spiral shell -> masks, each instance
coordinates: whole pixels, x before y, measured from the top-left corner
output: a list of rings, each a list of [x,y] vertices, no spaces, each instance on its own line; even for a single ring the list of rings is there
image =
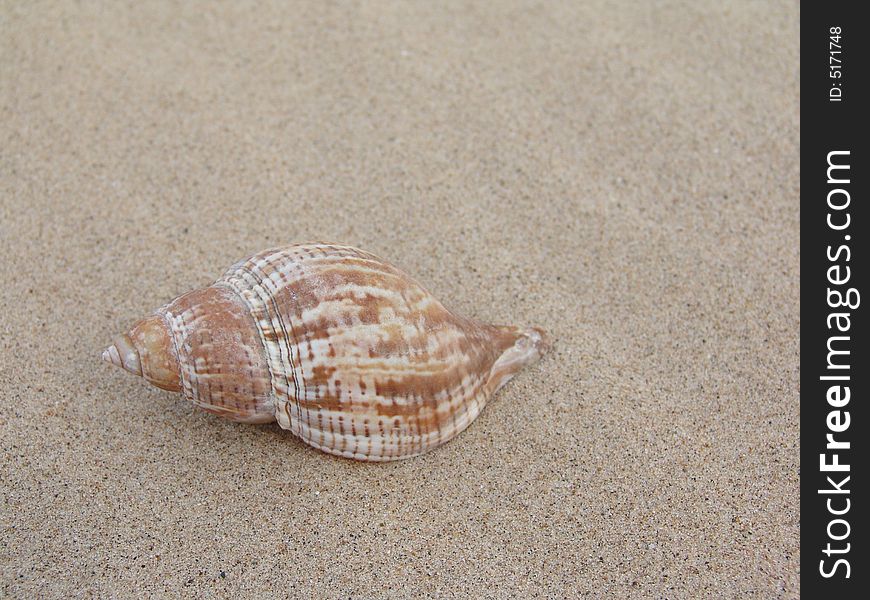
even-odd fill
[[[133,326],[103,353],[104,359],[166,390],[179,391],[198,407],[236,421],[259,423],[276,420],[308,444],[329,453],[361,460],[394,460],[418,455],[451,440],[474,420],[494,393],[525,365],[540,357],[546,346],[541,329],[486,325],[451,313],[417,282],[394,266],[367,252],[347,246],[315,243],[266,250],[234,265],[210,286],[180,296]]]

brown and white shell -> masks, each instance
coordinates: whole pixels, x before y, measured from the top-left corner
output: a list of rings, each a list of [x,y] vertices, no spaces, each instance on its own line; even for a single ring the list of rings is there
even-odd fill
[[[266,250],[236,264],[212,285],[182,295],[135,324],[128,333],[117,337],[102,357],[166,390],[179,391],[198,407],[235,421],[261,423],[274,420],[310,445],[329,453],[361,460],[393,460],[416,456],[447,442],[470,425],[496,391],[522,367],[538,359],[546,347],[541,329],[488,325],[453,314],[411,277],[373,254],[347,246],[314,243]]]

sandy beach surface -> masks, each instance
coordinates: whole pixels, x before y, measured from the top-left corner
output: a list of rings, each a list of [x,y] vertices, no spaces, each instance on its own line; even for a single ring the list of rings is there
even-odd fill
[[[0,1],[0,594],[7,597],[133,596],[386,598],[395,597],[795,598],[799,592],[799,15],[797,2],[522,2],[250,2],[25,3]],[[209,283],[235,261],[268,246],[311,240],[345,241],[391,259],[420,280],[450,308],[483,321],[543,326],[555,340],[552,352],[505,387],[467,432],[422,458],[391,464],[366,464],[326,456],[273,425],[242,425],[220,420],[99,360],[111,337],[179,293]]]

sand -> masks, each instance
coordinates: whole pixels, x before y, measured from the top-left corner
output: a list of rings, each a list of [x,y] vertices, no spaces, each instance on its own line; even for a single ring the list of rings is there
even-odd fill
[[[2,480],[0,574],[3,596],[363,597],[793,597],[799,593],[799,472],[799,16],[796,2],[613,3],[599,0],[579,3],[352,3],[3,3],[0,12],[0,476]],[[419,459],[384,465],[356,463],[319,454],[274,425],[250,426],[222,421],[99,360],[112,336],[177,294],[209,282],[235,261],[265,247],[306,240],[335,240],[363,247],[399,263],[453,309],[482,320],[542,326],[554,338],[554,351],[503,389],[469,430],[444,447]]]

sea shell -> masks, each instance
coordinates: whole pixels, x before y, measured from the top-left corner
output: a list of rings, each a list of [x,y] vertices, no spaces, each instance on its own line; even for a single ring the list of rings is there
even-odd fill
[[[412,457],[444,444],[469,426],[490,399],[520,368],[538,359],[547,347],[541,329],[488,325],[453,314],[407,274],[373,254],[347,246],[314,243],[266,250],[236,264],[212,285],[182,295],[135,324],[127,334],[117,336],[102,358],[164,389],[180,392],[198,407],[235,421],[261,423],[275,420],[310,445],[329,453],[360,460],[386,461]]]

